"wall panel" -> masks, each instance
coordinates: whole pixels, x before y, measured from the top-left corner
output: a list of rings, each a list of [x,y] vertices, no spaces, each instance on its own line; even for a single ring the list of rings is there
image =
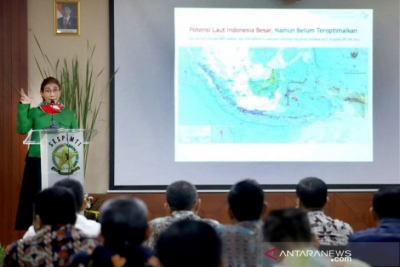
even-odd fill
[[[14,225],[24,164],[24,158],[27,150],[26,146],[22,145],[23,136],[19,136],[16,132],[16,112],[19,95],[14,90],[10,82],[10,78],[17,88],[27,88],[27,0],[2,0],[0,3],[0,108],[0,175],[0,243],[5,244],[21,237],[21,232],[14,231]]]
[[[340,219],[350,224],[356,232],[360,230],[375,226],[369,211],[372,201],[373,193],[329,193],[329,201],[325,208],[325,213],[333,218]],[[215,219],[224,224],[229,223],[229,218],[227,214],[228,205],[227,204],[227,193],[200,193],[199,196],[202,202],[199,214],[202,217]],[[148,194],[131,194],[93,194],[92,196],[96,199],[104,196],[108,199],[120,196],[134,196],[143,200],[148,207],[150,219],[167,215],[164,208],[165,198],[165,194],[160,193]],[[268,211],[286,207],[294,207],[296,204],[296,197],[295,193],[283,193],[266,193],[265,197],[268,204]]]

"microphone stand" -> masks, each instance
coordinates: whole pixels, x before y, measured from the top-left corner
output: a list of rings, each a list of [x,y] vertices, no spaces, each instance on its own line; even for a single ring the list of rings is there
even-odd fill
[[[59,126],[55,124],[54,119],[54,107],[53,107],[55,103],[54,104],[54,100],[51,100],[51,104],[50,102],[52,110],[51,115],[51,123],[50,127],[46,128],[47,129],[57,129],[61,128]]]

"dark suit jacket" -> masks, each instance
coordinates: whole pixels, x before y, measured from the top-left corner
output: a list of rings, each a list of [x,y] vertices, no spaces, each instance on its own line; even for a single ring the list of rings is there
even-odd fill
[[[400,219],[392,218],[383,218],[378,227],[356,232],[351,236],[347,245],[347,249],[351,251],[352,257],[368,263],[372,266],[400,266]]]
[[[75,17],[70,17],[69,21],[68,22],[67,29],[77,29],[77,21]],[[64,20],[64,18],[63,17],[58,19],[58,29],[64,29],[64,24],[63,26]]]

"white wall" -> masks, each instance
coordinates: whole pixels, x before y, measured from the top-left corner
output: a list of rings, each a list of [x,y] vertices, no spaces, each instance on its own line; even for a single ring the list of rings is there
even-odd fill
[[[39,92],[42,78],[35,62],[34,56],[40,59],[40,51],[35,41],[34,36],[38,39],[43,52],[49,57],[50,61],[55,63],[58,58],[62,60],[65,58],[70,62],[71,58],[76,55],[82,61],[81,70],[82,72],[87,56],[87,41],[92,45],[96,45],[96,52],[93,60],[94,66],[94,73],[98,72],[105,67],[103,74],[99,77],[97,81],[95,101],[102,101],[101,109],[98,117],[96,128],[100,131],[94,140],[91,145],[86,174],[85,187],[85,192],[96,193],[104,193],[108,188],[109,164],[109,91],[106,87],[109,70],[109,27],[108,0],[86,0],[80,2],[81,13],[81,27],[80,36],[54,36],[54,0],[36,0],[34,1],[28,1],[28,86],[29,96],[34,97],[32,106],[37,105],[41,100]]]

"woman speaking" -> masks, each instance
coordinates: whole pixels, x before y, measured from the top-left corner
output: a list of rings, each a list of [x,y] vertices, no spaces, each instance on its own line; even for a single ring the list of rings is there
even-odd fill
[[[49,77],[43,80],[40,89],[40,93],[43,101],[38,107],[30,108],[31,100],[25,93],[22,88],[20,92],[21,97],[18,105],[17,122],[17,132],[20,134],[27,134],[31,129],[36,130],[45,129],[54,124],[58,125],[62,128],[69,129],[78,129],[76,117],[72,111],[64,107],[60,100],[61,88],[59,81],[55,78]],[[19,202],[16,221],[15,230],[27,230],[32,223],[33,205],[34,198],[41,189],[41,170],[40,145],[31,145],[28,151],[25,162],[25,166],[20,194]]]

